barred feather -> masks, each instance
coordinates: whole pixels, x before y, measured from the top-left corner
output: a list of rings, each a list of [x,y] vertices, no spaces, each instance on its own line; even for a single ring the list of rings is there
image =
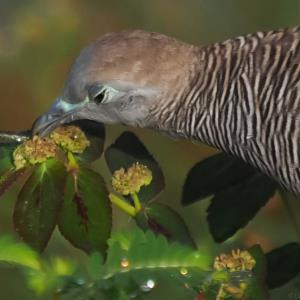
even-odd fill
[[[300,166],[299,162],[300,150],[300,28],[296,28],[266,32],[260,32],[250,35],[244,36],[207,46],[197,48],[198,61],[190,73],[190,85],[183,90],[176,91],[175,100],[164,105],[156,113],[160,120],[161,127],[171,129],[173,135],[181,136],[209,144],[241,158],[267,174],[278,179],[282,185],[300,195]]]

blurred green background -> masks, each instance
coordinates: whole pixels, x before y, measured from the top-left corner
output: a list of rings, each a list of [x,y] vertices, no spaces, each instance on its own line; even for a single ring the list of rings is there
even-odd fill
[[[0,0],[0,89],[1,93],[0,108],[0,130],[20,130],[30,128],[34,119],[46,109],[60,92],[69,67],[81,48],[106,32],[137,28],[164,33],[192,43],[204,44],[223,40],[233,36],[256,31],[292,26],[300,24],[300,0],[154,0],[150,1],[136,0]],[[297,241],[297,237],[283,206],[277,198],[272,199],[268,204],[245,229],[240,231],[236,236],[222,245],[215,244],[209,235],[205,217],[206,201],[184,208],[180,206],[181,187],[188,170],[199,160],[212,154],[216,151],[204,145],[195,145],[182,141],[175,141],[147,130],[134,130],[154,155],[161,165],[165,173],[167,183],[167,187],[160,199],[171,204],[182,213],[195,237],[200,248],[208,250],[214,255],[222,249],[237,246],[247,246],[259,242],[266,251],[291,241]],[[23,300],[36,299],[33,293],[27,290],[20,274],[14,269],[7,267],[0,267],[0,299]],[[0,205],[0,234],[13,233],[11,216],[16,189],[1,199]],[[85,256],[69,245],[56,233],[48,247],[47,253],[61,253],[84,261]],[[283,288],[272,292],[272,299],[300,299],[300,277]],[[119,126],[109,126],[107,130],[107,146],[126,128]],[[115,228],[130,226],[127,217],[117,212]],[[152,299],[172,299],[172,291],[161,292]],[[101,162],[96,165],[108,180],[108,172],[105,163]]]

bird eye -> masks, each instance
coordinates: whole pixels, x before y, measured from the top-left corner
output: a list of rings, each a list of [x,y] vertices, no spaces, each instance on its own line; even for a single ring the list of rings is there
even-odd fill
[[[104,88],[100,93],[94,96],[94,101],[97,105],[98,104],[102,103],[105,98],[106,91]]]
[[[92,85],[94,86],[89,87],[88,92],[89,99],[97,104],[98,104],[102,103],[105,99],[106,93],[106,89],[102,86],[96,85]]]
[[[98,105],[101,104],[107,103],[113,100],[115,98],[114,97],[120,92],[109,86],[97,85],[92,85],[87,89],[89,102],[90,101],[93,102]]]

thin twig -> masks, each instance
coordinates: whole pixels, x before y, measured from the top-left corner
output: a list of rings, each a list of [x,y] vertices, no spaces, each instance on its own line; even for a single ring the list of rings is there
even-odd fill
[[[31,136],[31,132],[29,130],[27,131],[20,131],[16,132],[8,131],[0,131],[0,144],[4,144],[17,143],[22,142],[26,140]]]

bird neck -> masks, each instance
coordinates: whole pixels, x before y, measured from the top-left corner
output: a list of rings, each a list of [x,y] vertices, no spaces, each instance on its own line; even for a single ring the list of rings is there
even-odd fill
[[[241,152],[236,149],[237,143],[237,138],[242,139],[247,139],[244,135],[243,126],[237,123],[241,121],[239,116],[233,112],[237,110],[237,105],[244,105],[241,103],[237,103],[235,98],[236,88],[241,83],[233,84],[236,78],[240,78],[243,73],[247,72],[247,61],[244,59],[250,50],[250,44],[248,45],[246,41],[236,39],[203,47],[196,48],[196,57],[190,65],[188,74],[185,73],[178,85],[180,88],[172,98],[172,102],[164,104],[170,109],[161,109],[160,119],[157,123],[160,131],[163,131],[175,138],[185,138],[190,140],[199,141],[215,147],[227,152]],[[240,47],[243,41],[245,47]],[[187,76],[190,80],[185,80]],[[186,83],[182,86],[182,82]]]
[[[256,37],[248,36],[197,48],[196,55],[197,59],[189,66],[189,74],[184,74],[185,78],[188,76],[188,80],[181,78],[181,82],[185,82],[184,86],[179,83],[181,90],[175,92],[181,96],[169,103],[165,104],[169,109],[161,109],[160,119],[157,123],[160,130],[175,138],[182,138],[204,143],[241,158],[256,166],[261,159],[255,152],[252,146],[260,136],[256,134],[255,107],[255,97],[251,95],[254,82],[251,73],[251,53],[255,44]]]

